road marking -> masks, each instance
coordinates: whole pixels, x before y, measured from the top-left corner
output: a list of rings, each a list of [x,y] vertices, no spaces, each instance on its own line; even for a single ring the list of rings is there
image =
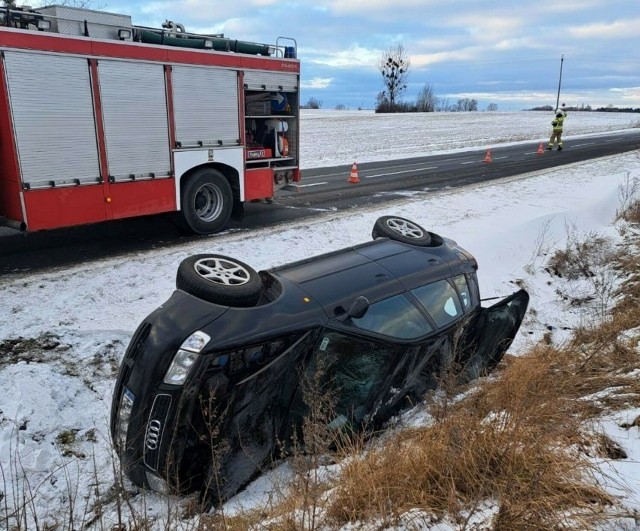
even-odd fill
[[[301,188],[308,187],[324,185],[329,184],[328,182],[320,182],[316,183],[311,183],[299,185],[295,186],[298,188]]]
[[[295,210],[315,211],[320,212],[335,212],[338,210],[334,207],[326,208],[310,207],[302,206],[304,207],[289,205],[285,205],[279,204],[278,206],[286,209]]]
[[[593,145],[596,143],[592,142],[591,142],[589,143],[575,144],[571,143],[571,147],[578,147],[582,146]]]
[[[476,160],[471,160],[473,161],[461,162],[462,165],[470,164],[473,164],[477,162]]]
[[[439,168],[436,166],[432,166],[434,167],[416,168],[417,169],[406,170],[394,172],[387,172],[379,174],[366,176],[362,177],[369,179],[369,178],[382,177],[389,175],[394,175],[406,173],[413,172],[420,170],[430,170]]]

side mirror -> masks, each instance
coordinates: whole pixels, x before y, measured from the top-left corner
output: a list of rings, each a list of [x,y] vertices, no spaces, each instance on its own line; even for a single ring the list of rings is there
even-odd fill
[[[347,313],[349,317],[356,318],[362,318],[366,313],[370,305],[369,301],[366,297],[362,296],[358,296],[352,303],[349,308]]]

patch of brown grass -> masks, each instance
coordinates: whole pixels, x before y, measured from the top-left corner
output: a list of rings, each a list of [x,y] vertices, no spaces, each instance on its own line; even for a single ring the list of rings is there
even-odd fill
[[[631,177],[631,176],[628,172],[626,178],[620,187],[618,195],[619,197],[620,207],[617,212],[616,219],[618,220],[622,219],[632,224],[640,224],[640,179]]]
[[[583,453],[571,450],[582,438],[582,422],[599,412],[587,403],[574,400],[583,394],[580,377],[569,375],[562,360],[563,352],[549,347],[539,347],[526,358],[512,358],[497,379],[486,382],[460,402],[446,405],[447,415],[441,415],[442,403],[431,406],[434,422],[431,426],[403,431],[360,459],[351,460],[345,467],[327,514],[336,523],[370,519],[417,508],[439,515],[461,515],[479,506],[483,500],[495,500],[499,508],[493,524],[502,529],[551,528],[578,519],[584,520],[599,517],[602,506],[613,503],[613,499],[591,481],[592,464]]]
[[[608,240],[598,236],[591,234],[583,240],[578,241],[570,237],[565,248],[556,250],[548,261],[547,268],[549,272],[556,276],[573,280],[580,278],[589,278],[595,276],[594,267],[605,258],[609,255]]]

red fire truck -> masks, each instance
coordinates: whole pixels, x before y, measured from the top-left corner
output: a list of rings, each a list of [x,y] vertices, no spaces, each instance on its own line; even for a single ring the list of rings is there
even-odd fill
[[[175,211],[185,227],[198,234],[214,233],[225,227],[231,217],[240,219],[246,201],[271,198],[277,189],[299,181],[299,109],[300,67],[295,39],[279,37],[270,45],[186,32],[183,25],[167,20],[160,29],[133,25],[127,15],[55,5],[33,10],[0,8],[0,218],[4,224],[27,232]]]

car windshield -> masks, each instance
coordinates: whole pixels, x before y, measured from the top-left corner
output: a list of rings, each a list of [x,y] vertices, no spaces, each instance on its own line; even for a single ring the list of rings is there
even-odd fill
[[[351,318],[351,323],[361,329],[400,339],[414,339],[425,335],[433,331],[432,327],[415,306],[403,295],[399,295],[371,304],[362,318]]]

